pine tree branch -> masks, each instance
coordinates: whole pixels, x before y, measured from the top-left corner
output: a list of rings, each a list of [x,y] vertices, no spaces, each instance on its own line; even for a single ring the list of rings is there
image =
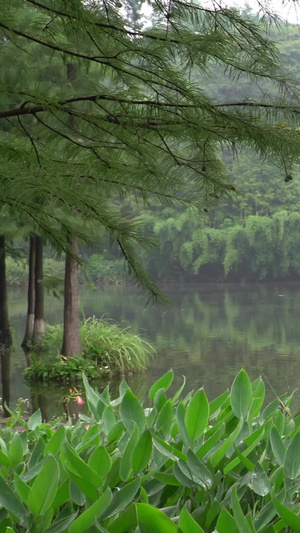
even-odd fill
[[[163,36],[157,36],[147,32],[126,29],[113,24],[91,21],[93,20],[86,20],[84,21],[93,26],[110,30],[116,31],[131,37],[145,37],[157,41],[168,42],[176,44],[182,44],[182,41],[177,39],[171,39]],[[27,2],[32,4],[45,10],[63,17],[67,18],[71,20],[78,20],[78,18],[73,15],[69,13],[64,12],[45,5],[35,0],[26,0]]]
[[[159,102],[155,100],[139,100],[123,98],[104,94],[81,96],[72,97],[57,101],[52,102],[48,101],[43,104],[39,104],[34,106],[26,107],[27,101],[15,108],[0,111],[0,118],[15,117],[25,115],[34,115],[48,110],[52,107],[68,112],[74,112],[70,108],[63,108],[68,104],[82,102],[91,102],[95,103],[99,101],[115,102],[115,103],[149,107],[167,109],[198,109],[199,105],[195,104],[164,102]],[[292,112],[296,114],[300,114],[300,107],[292,106],[288,104],[284,105],[278,104],[269,104],[262,102],[239,101],[241,102],[224,102],[216,104],[210,104],[211,109],[215,108],[230,107],[253,107]],[[120,120],[112,115],[109,115],[105,118],[110,122],[120,123]],[[148,121],[148,125],[155,125],[159,122],[153,121]],[[168,122],[165,124],[172,124],[175,122]],[[74,113],[79,113],[75,109]]]
[[[95,102],[103,100],[110,102],[123,103],[132,105],[162,108],[196,109],[197,108],[196,104],[171,103],[165,102],[159,102],[152,100],[134,100],[106,95],[101,95],[80,96],[67,98],[59,101],[45,102],[45,104],[41,104],[29,107],[25,107],[28,102],[24,102],[20,107],[0,111],[0,118],[4,118],[23,115],[33,115],[47,110],[50,106],[54,106],[58,108],[61,108],[67,104],[79,102]]]

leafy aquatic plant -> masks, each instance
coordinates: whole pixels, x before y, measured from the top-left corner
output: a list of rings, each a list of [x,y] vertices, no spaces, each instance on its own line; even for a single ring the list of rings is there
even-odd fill
[[[166,372],[149,390],[150,407],[144,408],[125,382],[121,382],[119,398],[111,400],[108,387],[101,393],[91,388],[85,376],[83,378],[89,415],[82,415],[75,425],[57,420],[42,424],[40,411],[35,412],[26,423],[19,414],[13,415],[9,427],[2,428],[0,442],[0,530],[36,533],[82,532],[121,533],[239,533],[300,532],[299,502],[300,472],[300,415],[292,417],[289,407],[291,397],[277,399],[263,409],[265,390],[263,381],[258,377],[252,384],[245,370],[241,370],[230,389],[209,403],[203,388],[182,398],[183,384],[175,394],[166,396],[173,380],[173,371]],[[17,430],[18,423],[22,428],[22,432]]]

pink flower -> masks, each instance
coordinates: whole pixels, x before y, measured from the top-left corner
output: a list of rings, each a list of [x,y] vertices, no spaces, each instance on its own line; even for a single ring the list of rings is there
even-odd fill
[[[75,399],[78,404],[79,405],[83,405],[85,403],[82,397],[80,396],[76,396]]]

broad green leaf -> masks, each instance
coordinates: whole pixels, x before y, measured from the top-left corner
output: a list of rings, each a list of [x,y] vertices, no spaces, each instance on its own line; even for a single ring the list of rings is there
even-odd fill
[[[85,390],[87,401],[88,406],[91,412],[95,417],[96,420],[100,420],[97,408],[99,400],[100,400],[101,404],[104,405],[99,394],[90,386],[86,377],[84,373],[83,372],[82,377],[82,378]]]
[[[128,384],[123,380],[122,380],[119,386],[119,390],[120,398],[122,399],[126,392],[129,388]]]
[[[47,456],[39,473],[35,479],[28,495],[27,502],[28,507],[34,515],[43,515],[51,506],[56,495],[59,477],[59,466],[53,455]]]
[[[17,516],[20,520],[24,519],[27,513],[23,505],[1,476],[0,477],[0,506],[2,506],[9,512]]]
[[[19,497],[22,502],[27,503],[28,496],[30,491],[30,487],[17,475],[19,474],[14,473],[14,487],[15,491]]]
[[[120,462],[120,477],[123,481],[127,481],[132,469],[132,453],[135,446],[138,441],[139,437],[139,430],[137,425],[134,421],[133,425],[133,429],[124,451],[122,454]]]
[[[114,426],[116,422],[115,416],[114,414],[114,410],[112,406],[106,406],[104,410],[102,416],[102,429],[106,436],[109,432]]]
[[[97,499],[97,489],[86,479],[80,476],[67,467],[68,469],[68,474],[70,478],[73,482],[76,487],[88,498],[92,501],[95,502]],[[82,496],[79,497],[82,499]]]
[[[146,425],[146,417],[143,409],[140,403],[137,398],[129,388],[125,394],[122,400],[120,407],[120,415],[123,423],[128,430],[132,430],[133,420],[138,426],[141,434]]]
[[[107,437],[107,444],[111,444],[113,442],[118,441],[121,437],[125,430],[123,422],[120,420],[119,420],[110,431]]]
[[[290,443],[288,447],[284,458],[283,469],[286,476],[290,479],[296,479],[300,474],[300,433],[296,433],[296,434]]]
[[[259,531],[267,526],[271,521],[277,514],[277,512],[272,501],[270,501],[265,505],[255,517],[254,520],[254,525],[257,531]]]
[[[15,432],[11,441],[8,454],[10,459],[12,468],[13,468],[17,465],[23,461],[23,446],[21,438],[18,432]]]
[[[111,466],[111,459],[105,447],[99,445],[94,451],[89,458],[88,462],[88,466],[95,470],[103,479],[107,475],[110,470]]]
[[[237,526],[237,523],[233,516],[224,508],[223,508],[219,516],[216,526],[216,531],[219,533],[240,533],[240,531]]]
[[[193,396],[186,410],[184,421],[186,426],[187,432],[191,440],[195,440],[202,435],[207,425],[209,418],[209,404],[205,393],[203,389],[199,389]]]
[[[68,516],[59,520],[56,521],[45,531],[42,533],[60,533],[68,531],[68,527],[72,524],[77,515],[77,513],[73,513]]]
[[[42,422],[42,417],[40,409],[39,409],[29,418],[28,423],[28,428],[31,430],[35,430]]]
[[[154,400],[154,406],[157,412],[159,412],[167,401],[167,399],[166,394],[164,389],[160,389],[156,392]]]
[[[9,466],[11,465],[11,462],[8,456],[1,450],[0,451],[0,465]]]
[[[179,533],[179,529],[166,514],[162,511],[150,505],[142,503],[136,504],[140,533]]]
[[[252,400],[252,389],[251,382],[248,375],[245,370],[242,369],[236,377],[232,385],[231,390],[230,396],[232,409],[236,417],[245,419],[249,411]]]
[[[147,465],[150,460],[152,453],[152,436],[150,430],[146,429],[140,438],[133,450],[131,459],[133,472],[136,474],[142,471]]]
[[[187,453],[188,461],[188,465],[192,472],[201,482],[206,489],[211,487],[213,483],[213,476],[211,472],[194,453],[190,448]]]
[[[290,443],[288,447],[284,458],[284,462],[283,466],[284,472],[289,479],[296,479],[300,474],[300,433],[296,433],[296,434]]]
[[[253,385],[252,402],[250,409],[250,418],[252,419],[256,417],[259,413],[263,405],[265,397],[265,386],[263,381],[260,376]]]
[[[94,503],[77,518],[74,521],[71,525],[69,529],[69,533],[82,533],[89,530],[87,529],[92,525],[94,521],[102,515],[107,508],[111,501],[112,497],[111,491],[108,487],[95,503]]]
[[[227,390],[219,396],[210,402],[209,407],[210,405],[210,413],[211,415],[215,413],[219,408],[223,406],[223,405],[230,397],[229,391]]]
[[[238,526],[239,533],[252,533],[252,531],[249,525],[247,520],[242,511],[239,501],[237,493],[237,489],[235,485],[232,490],[232,498],[231,496],[233,514]]]
[[[93,486],[97,489],[102,486],[102,479],[95,470],[91,468],[84,462],[70,445],[67,441],[64,446],[64,452],[66,457],[67,463],[71,470],[78,475],[89,482]]]
[[[181,532],[184,533],[204,533],[204,531],[197,523],[194,519],[189,513],[185,506],[181,511],[180,514],[179,521],[178,525]]]
[[[194,486],[196,484],[201,486],[206,490],[212,486],[212,476],[209,470],[202,464],[198,458],[196,458],[200,465],[196,465],[196,461],[188,461],[188,463],[181,461],[177,463],[178,467],[185,477],[191,481]],[[175,473],[175,466],[174,468],[174,472],[178,479],[181,477],[177,469]]]
[[[192,442],[189,436],[185,423],[186,409],[183,403],[184,402],[180,402],[177,407],[176,412],[176,418],[180,435],[184,444],[187,448],[191,447],[192,443]]]
[[[51,454],[55,456],[65,439],[65,429],[64,425],[60,425],[54,432],[52,437],[48,442],[44,450],[44,455]]]
[[[206,441],[199,449],[196,454],[199,458],[203,457],[217,444],[224,434],[226,426],[224,422],[221,422],[220,426],[217,429],[210,438],[206,440]]]
[[[181,459],[183,461],[187,461],[187,456],[182,452],[156,436],[153,436],[153,443],[158,450],[164,455],[170,459],[175,460]]]
[[[135,531],[137,527],[137,512],[135,504],[132,504],[123,512],[116,518],[112,521],[110,520],[108,528],[109,528],[109,533],[126,533],[130,531]]]
[[[251,461],[247,459],[246,455],[245,455],[239,451],[239,449],[234,446],[235,447],[235,451],[241,463],[251,472],[252,472],[255,470],[255,466]],[[224,473],[228,472],[225,466],[224,471]]]
[[[186,379],[185,376],[181,376],[183,377],[183,382],[179,389],[178,390],[174,395],[172,399],[172,404],[175,405],[178,400],[179,399],[182,392],[184,388],[186,383]]]
[[[255,466],[255,469],[252,475],[252,477],[250,485],[253,491],[257,494],[261,496],[265,496],[270,493],[271,487],[270,481],[268,478],[266,473],[259,462],[257,462]]]
[[[285,524],[291,528],[294,533],[300,533],[300,516],[288,508],[278,500],[273,492],[271,496],[272,497],[272,501],[279,515],[283,520]]]
[[[154,478],[164,484],[174,486],[181,486],[181,484],[176,477],[172,474],[161,472],[157,472],[159,473],[154,473]]]
[[[210,461],[213,467],[216,467],[223,457],[224,457],[239,435],[243,425],[243,419],[241,419],[235,429],[212,455],[210,458]]]
[[[124,510],[134,499],[140,487],[140,478],[136,478],[118,491],[114,493],[112,500],[110,504],[103,515],[103,519],[109,518]]]
[[[157,418],[156,423],[156,427],[159,433],[162,433],[163,437],[168,437],[170,433],[171,426],[173,421],[173,408],[172,401],[169,399],[164,405],[160,411]]]
[[[286,418],[284,414],[280,411],[278,411],[276,418],[274,422],[274,426],[275,426],[280,436],[281,437],[282,437],[286,423]]]
[[[70,474],[71,482],[69,479],[69,494],[71,502],[73,502],[79,507],[83,507],[85,504],[87,499],[85,494],[75,483]],[[92,498],[88,498],[93,502],[97,500],[97,493],[96,489],[93,488],[95,487],[90,486],[93,491],[94,491],[95,495],[96,496]],[[73,473],[71,474],[73,475],[82,481],[84,481]]]
[[[228,473],[236,467],[241,461],[241,455],[244,457],[243,464],[247,464],[245,462],[245,458],[253,451],[261,439],[264,433],[264,427],[261,427],[247,437],[245,438],[244,443],[249,446],[243,452],[239,453],[237,452],[238,457],[235,457],[229,464],[225,466],[224,471],[224,473]],[[250,467],[250,464],[248,464],[248,467]],[[251,468],[248,469],[251,470]]]
[[[70,480],[67,476],[66,478],[60,486],[58,487],[57,492],[55,498],[53,502],[53,508],[55,509],[59,507],[65,503],[70,499],[70,484],[71,486]]]
[[[188,472],[188,476],[184,473],[182,468],[179,467],[178,463],[174,463],[174,474],[175,476],[181,484],[182,486],[194,489],[196,484],[193,479],[189,470]]]
[[[286,452],[286,448],[278,432],[276,427],[271,428],[270,436],[270,440],[273,453],[275,457],[275,458],[280,466],[283,466]]]
[[[172,383],[174,378],[174,374],[172,370],[170,370],[167,372],[156,381],[151,387],[149,391],[149,397],[151,401],[153,401],[155,396],[156,392],[161,389],[164,389],[164,391],[168,390],[168,389]]]

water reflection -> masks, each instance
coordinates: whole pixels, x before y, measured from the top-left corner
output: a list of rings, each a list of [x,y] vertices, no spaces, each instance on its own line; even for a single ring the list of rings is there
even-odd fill
[[[81,306],[85,316],[109,317],[143,335],[156,345],[157,355],[143,376],[136,376],[129,381],[133,389],[140,397],[144,396],[149,386],[167,370],[173,368],[176,376],[174,388],[181,383],[181,374],[187,377],[186,391],[204,386],[209,398],[215,397],[229,387],[234,377],[242,366],[254,378],[261,374],[265,375],[278,395],[298,387],[300,375],[300,331],[298,318],[300,314],[300,284],[260,284],[260,285],[234,286],[217,285],[185,286],[167,289],[174,301],[172,306],[144,308],[144,300],[131,289],[110,288],[106,290],[81,289]],[[31,393],[21,377],[22,370],[25,366],[24,356],[19,348],[24,331],[26,308],[26,293],[13,291],[10,296],[11,322],[15,330],[14,341],[15,351],[12,356],[12,405],[20,395],[29,397]],[[34,404],[40,406],[45,417],[55,416],[62,412],[62,400],[68,389],[52,388],[37,385],[34,389]],[[62,303],[48,296],[46,300],[46,316],[50,323],[58,322],[62,316]],[[116,379],[112,384],[113,396],[117,395],[118,383]],[[269,400],[273,399],[274,395],[269,388]],[[100,389],[105,383],[98,383]]]
[[[5,406],[10,406],[10,374],[11,352],[11,347],[0,347],[1,372],[2,397],[2,408],[4,417],[9,417],[10,414]]]

